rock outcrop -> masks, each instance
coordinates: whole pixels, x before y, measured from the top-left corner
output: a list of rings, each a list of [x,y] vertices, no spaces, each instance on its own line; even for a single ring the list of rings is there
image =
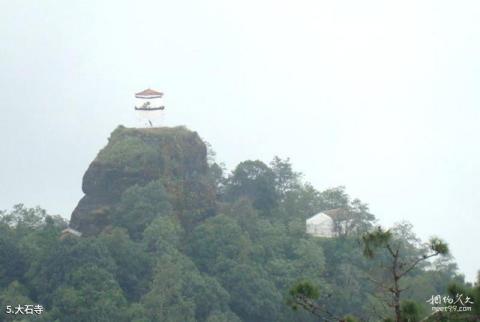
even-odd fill
[[[143,186],[154,180],[161,180],[169,194],[170,201],[176,214],[184,225],[188,226],[215,212],[215,190],[214,185],[208,177],[207,153],[206,146],[197,133],[182,127],[166,128],[168,127],[139,129],[120,126],[111,134],[107,146],[100,151],[96,158],[90,165],[83,178],[82,190],[86,194],[79,202],[71,216],[70,226],[86,235],[92,235],[100,232],[111,224],[117,206],[123,193],[129,188],[135,185]]]

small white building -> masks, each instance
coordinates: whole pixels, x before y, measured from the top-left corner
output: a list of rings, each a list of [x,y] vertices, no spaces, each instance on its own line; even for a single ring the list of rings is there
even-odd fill
[[[335,228],[335,224],[334,219],[345,214],[345,210],[341,208],[336,208],[338,209],[334,209],[321,212],[311,217],[306,220],[306,233],[316,237],[324,237],[328,238],[337,237],[338,234]],[[340,225],[341,228],[344,225]]]
[[[326,214],[321,212],[311,217],[306,220],[306,233],[316,237],[326,237],[328,238],[335,237],[334,228],[334,223],[332,218]]]
[[[69,228],[64,229],[61,234],[60,239],[62,240],[68,236],[81,237],[82,235],[82,233],[72,228],[68,227]]]

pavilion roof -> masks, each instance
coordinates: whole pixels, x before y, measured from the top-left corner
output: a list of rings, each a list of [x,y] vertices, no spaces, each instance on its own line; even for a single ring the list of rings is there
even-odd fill
[[[161,97],[163,96],[163,93],[149,88],[135,94],[136,97],[148,97],[152,96]]]

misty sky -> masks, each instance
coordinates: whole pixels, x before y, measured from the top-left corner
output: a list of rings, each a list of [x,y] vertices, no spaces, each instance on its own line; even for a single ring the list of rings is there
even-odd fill
[[[165,125],[186,125],[212,144],[218,158],[230,168],[245,159],[271,160],[273,156],[290,157],[296,169],[320,190],[345,184],[348,193],[370,204],[372,211],[386,226],[402,220],[410,221],[421,238],[437,235],[448,241],[461,269],[471,281],[480,267],[480,254],[478,250],[480,194],[480,153],[477,142],[480,137],[480,3],[476,1],[306,1],[253,0],[235,1],[0,1],[0,78],[1,108],[0,209],[9,209],[14,204],[39,205],[53,213],[68,217],[81,196],[81,178],[89,164],[106,143],[110,132],[119,124],[132,125],[135,120],[132,103],[135,92],[151,87],[165,92]]]

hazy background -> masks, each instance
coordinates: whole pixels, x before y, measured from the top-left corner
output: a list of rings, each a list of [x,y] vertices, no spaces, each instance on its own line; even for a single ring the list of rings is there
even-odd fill
[[[267,162],[275,155],[290,157],[295,167],[320,190],[344,184],[351,195],[369,203],[373,212],[385,226],[401,220],[409,220],[423,239],[435,234],[448,241],[462,270],[471,281],[480,267],[480,253],[478,249],[480,190],[479,176],[480,98],[480,3],[476,1],[305,1],[100,1],[0,1],[0,139],[0,210],[21,202],[29,206],[38,205],[68,218],[80,197],[82,175],[99,150],[106,144],[109,133],[119,124],[133,124],[133,94],[148,87],[164,91],[167,106],[165,125],[186,125],[211,143],[219,159],[231,168],[244,159],[260,159]]]

